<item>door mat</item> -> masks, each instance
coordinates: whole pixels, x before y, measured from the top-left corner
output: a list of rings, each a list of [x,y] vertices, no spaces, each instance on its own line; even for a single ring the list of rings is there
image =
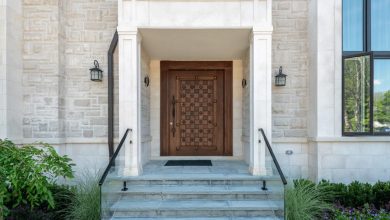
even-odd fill
[[[164,165],[167,166],[212,166],[211,160],[170,160]]]

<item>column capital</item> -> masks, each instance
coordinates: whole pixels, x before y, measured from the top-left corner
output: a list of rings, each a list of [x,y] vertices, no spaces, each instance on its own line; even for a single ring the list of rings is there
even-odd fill
[[[273,26],[271,25],[269,26],[257,26],[253,27],[252,31],[252,35],[254,36],[259,35],[272,35],[273,31]]]
[[[138,35],[139,33],[138,28],[136,27],[129,26],[125,25],[121,25],[117,27],[118,36],[119,35]]]

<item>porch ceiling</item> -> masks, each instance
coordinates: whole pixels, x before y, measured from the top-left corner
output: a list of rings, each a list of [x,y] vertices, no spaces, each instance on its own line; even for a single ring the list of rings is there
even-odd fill
[[[228,60],[241,59],[244,53],[249,47],[249,43],[250,29],[139,29],[142,36],[142,44],[151,59],[164,60],[217,60]]]

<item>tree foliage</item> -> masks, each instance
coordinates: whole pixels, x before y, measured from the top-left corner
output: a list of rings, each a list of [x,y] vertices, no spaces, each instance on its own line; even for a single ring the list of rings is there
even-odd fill
[[[369,130],[370,122],[369,124],[370,114],[370,110],[369,106],[370,100],[370,65],[369,56],[364,56],[362,57],[350,58],[345,60],[344,67],[344,112],[345,130],[349,132],[364,132]]]
[[[390,91],[386,91],[383,95],[379,96],[377,96],[377,101],[376,99],[374,107],[375,109],[375,120],[382,124],[384,124],[390,126]]]

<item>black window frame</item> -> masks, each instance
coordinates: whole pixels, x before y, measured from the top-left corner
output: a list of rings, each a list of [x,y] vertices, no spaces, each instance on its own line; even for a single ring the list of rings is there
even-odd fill
[[[363,23],[362,21],[363,29],[363,51],[344,51],[343,42],[343,37],[342,40],[342,115],[342,136],[390,136],[390,131],[389,133],[383,132],[374,132],[374,81],[375,75],[374,60],[379,59],[390,59],[390,51],[371,51],[371,0],[363,0]],[[345,107],[344,105],[345,101],[344,92],[344,65],[345,59],[362,56],[366,56],[370,54],[370,101],[369,105],[370,113],[369,119],[370,118],[369,132],[345,132],[345,124],[344,111]]]

